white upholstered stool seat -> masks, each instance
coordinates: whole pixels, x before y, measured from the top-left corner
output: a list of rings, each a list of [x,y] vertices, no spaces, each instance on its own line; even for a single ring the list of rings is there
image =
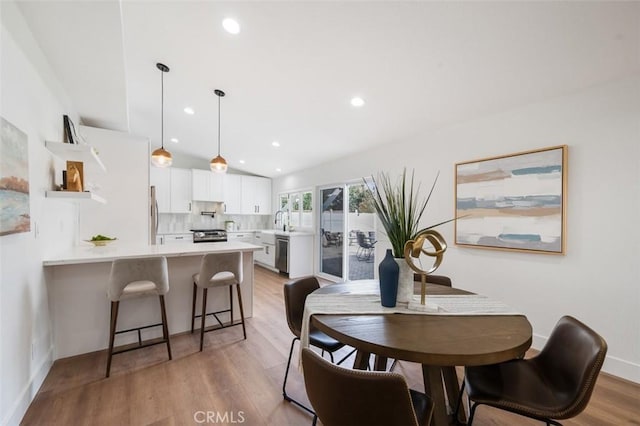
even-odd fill
[[[138,297],[146,295],[158,295],[158,289],[155,283],[151,281],[143,281],[135,281],[128,284],[124,287],[120,300],[128,298]]]
[[[117,259],[112,262],[111,272],[108,285],[107,294],[111,302],[111,312],[109,344],[106,377],[110,376],[111,361],[113,355],[158,344],[166,343],[169,359],[172,359],[164,296],[169,291],[168,270],[166,257]],[[154,324],[123,330],[117,330],[117,323],[120,300],[154,295],[159,297],[162,319],[161,323]],[[120,349],[114,349],[115,334],[127,333],[137,331],[138,337],[138,345],[132,347],[128,345]],[[143,343],[141,336],[141,330],[158,326],[162,326],[163,339],[153,339]]]
[[[191,332],[194,333],[195,318],[201,317],[200,342],[200,351],[203,351],[204,332],[211,331],[238,325],[242,326],[244,339],[246,339],[246,333],[242,297],[240,286],[243,280],[243,274],[242,253],[210,253],[203,256],[199,273],[193,274],[193,291]],[[229,286],[229,308],[213,312],[207,312],[207,303],[208,289]],[[236,286],[240,316],[240,322],[234,324],[233,313],[233,286]],[[195,311],[198,288],[202,288],[202,308],[200,316]],[[206,316],[213,316],[218,324],[205,329]],[[217,314],[228,313],[230,318],[229,323],[223,323]]]
[[[207,282],[203,282],[200,286],[210,288],[220,286],[227,286],[231,285],[240,284],[237,279],[234,273],[227,271],[223,271],[216,274]],[[193,274],[193,282],[198,284],[200,273],[195,273],[197,274]]]

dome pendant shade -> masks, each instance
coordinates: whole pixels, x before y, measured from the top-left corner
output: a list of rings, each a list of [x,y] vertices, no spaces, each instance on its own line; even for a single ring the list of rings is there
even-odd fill
[[[228,166],[226,160],[221,156],[219,155],[212,159],[210,163],[210,167],[213,172],[220,173],[226,173],[227,169]]]
[[[215,88],[214,94],[218,96],[218,155],[210,161],[210,168],[212,172],[219,173],[226,173],[228,166],[226,161],[220,154],[220,99],[226,94],[221,90]]]
[[[159,149],[154,150],[151,156],[151,160],[152,164],[156,167],[164,168],[166,167],[170,167],[172,163],[172,156],[169,152],[162,148],[157,148]]]
[[[170,167],[172,163],[172,155],[168,151],[164,149],[163,143],[164,139],[164,86],[163,81],[164,73],[169,72],[169,67],[161,63],[157,63],[156,66],[161,72],[161,147],[153,151],[151,157],[151,161],[154,166],[162,168]]]

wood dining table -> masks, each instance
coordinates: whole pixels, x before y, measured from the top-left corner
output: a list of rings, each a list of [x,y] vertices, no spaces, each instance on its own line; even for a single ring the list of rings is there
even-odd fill
[[[374,369],[383,372],[386,368],[388,359],[421,363],[425,390],[434,402],[434,413],[432,424],[439,426],[458,422],[451,414],[459,395],[459,386],[454,366],[472,366],[498,363],[524,356],[532,341],[532,328],[525,316],[515,314],[449,315],[408,313],[396,314],[316,314],[311,317],[312,325],[330,336],[357,349],[354,369],[367,369],[371,355],[375,355]],[[318,290],[313,294],[345,293],[355,289],[359,292],[380,292],[377,280],[363,280],[329,285]],[[429,295],[447,295],[474,294],[464,290],[427,283],[427,301]],[[447,400],[450,408],[448,413]]]

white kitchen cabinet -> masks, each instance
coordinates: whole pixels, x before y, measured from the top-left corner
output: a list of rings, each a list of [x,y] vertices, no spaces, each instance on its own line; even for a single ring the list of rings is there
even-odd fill
[[[156,245],[173,244],[182,244],[180,243],[193,244],[193,237],[192,233],[183,233],[179,234],[162,234],[156,236]]]
[[[313,234],[295,233],[291,233],[289,239],[288,258],[289,278],[293,279],[314,274],[313,273]]]
[[[156,199],[158,203],[158,213],[190,213],[191,209],[192,195],[192,185],[191,170],[187,169],[150,167],[150,181],[151,185],[156,187]]]
[[[275,237],[272,233],[270,234],[260,232],[256,232],[255,237],[254,244],[261,246],[264,250],[254,252],[254,260],[259,263],[272,269],[276,268],[275,267]]]
[[[241,178],[241,198],[242,214],[271,214],[271,179],[253,176],[243,176]]]
[[[214,173],[209,170],[192,169],[192,199],[198,201],[204,201],[217,202],[224,201],[224,176]]]
[[[228,241],[236,241],[245,242],[253,244],[255,240],[255,232],[228,232],[227,235]]]
[[[185,169],[171,168],[171,192],[170,196],[171,204],[171,211],[174,213],[191,213],[192,195],[192,185],[191,170]]]
[[[224,214],[243,214],[242,207],[242,175],[226,174],[223,177],[224,207]]]

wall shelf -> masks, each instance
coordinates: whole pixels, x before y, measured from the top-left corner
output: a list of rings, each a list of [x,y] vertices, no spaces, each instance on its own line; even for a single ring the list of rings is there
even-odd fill
[[[100,159],[96,151],[92,146],[84,144],[73,144],[50,141],[45,141],[45,147],[51,152],[57,156],[67,160],[87,162],[92,162],[98,165],[102,170],[106,172],[106,168]]]
[[[51,198],[55,198],[73,200],[92,200],[106,205],[106,200],[99,196],[94,193],[88,192],[59,191],[46,191],[46,197]]]

